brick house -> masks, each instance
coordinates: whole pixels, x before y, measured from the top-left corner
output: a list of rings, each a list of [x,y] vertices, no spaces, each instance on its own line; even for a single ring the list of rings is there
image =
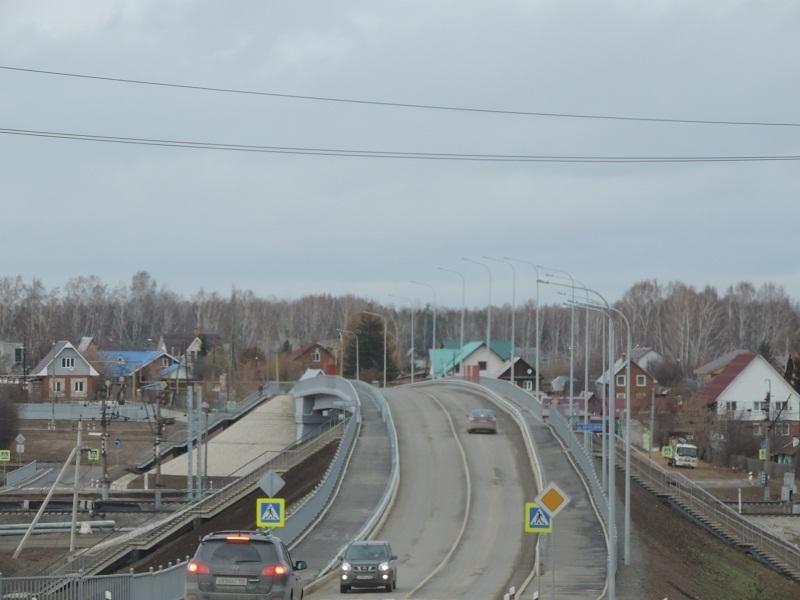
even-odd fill
[[[328,374],[336,374],[336,362],[333,347],[327,344],[319,342],[309,342],[293,352],[288,356],[288,361],[292,370],[304,371],[308,369],[319,369]]]
[[[94,378],[99,376],[98,372],[69,341],[58,341],[51,350],[32,370],[30,374],[31,378],[35,378],[40,389],[38,394],[34,393],[34,397],[39,397],[43,400],[49,401],[66,400],[84,400],[94,397]]]

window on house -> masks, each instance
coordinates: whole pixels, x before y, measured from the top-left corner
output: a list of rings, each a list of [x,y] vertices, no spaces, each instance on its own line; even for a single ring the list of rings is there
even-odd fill
[[[616,394],[616,398],[621,399],[625,399],[626,396],[624,392],[619,392]]]
[[[524,389],[527,391],[531,391],[533,388],[533,382],[529,380],[525,380],[524,383]]]
[[[753,432],[753,435],[759,437],[763,437],[763,424],[761,423],[755,423],[752,428]]]
[[[62,357],[61,360],[61,364],[62,368],[74,368],[75,364],[75,360],[74,357]]]
[[[320,362],[321,358],[321,355],[318,349],[315,349],[312,354],[311,357],[311,361],[314,362]]]
[[[775,429],[776,435],[781,436],[788,436],[790,428],[789,427],[789,422],[776,422],[775,425]]]
[[[166,357],[162,357],[161,360],[161,365],[162,367],[166,367],[170,366],[170,359]]]
[[[753,411],[755,412],[759,411],[763,411],[765,407],[765,403],[760,401],[757,401],[753,403]]]
[[[726,411],[731,412],[735,412],[737,409],[737,405],[736,401],[730,401],[725,403]]]
[[[84,393],[85,391],[85,380],[80,379],[82,380],[74,380],[73,383],[73,391],[77,393]]]
[[[646,384],[646,376],[644,375],[637,375],[636,378],[636,385],[640,387],[644,387]]]
[[[64,387],[64,381],[61,379],[56,379],[54,385],[54,389],[56,393],[60,393],[63,391]]]
[[[485,361],[479,361],[478,364],[479,370],[482,371],[486,371],[487,367],[487,362]]]
[[[21,348],[15,348],[15,362],[18,363],[22,362],[23,358],[23,349]]]
[[[784,412],[788,410],[788,401],[779,401],[781,402],[776,402],[774,403],[776,412],[777,411],[784,411]]]

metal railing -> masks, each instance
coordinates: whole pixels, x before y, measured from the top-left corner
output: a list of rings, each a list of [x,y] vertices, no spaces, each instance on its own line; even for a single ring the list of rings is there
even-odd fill
[[[706,520],[708,526],[729,537],[731,541],[744,546],[750,546],[776,563],[794,578],[800,581],[800,550],[787,540],[769,530],[750,521],[695,483],[679,473],[671,472],[653,461],[644,453],[632,448],[631,476],[651,486],[654,492],[667,496],[674,500],[678,506],[696,517]]]

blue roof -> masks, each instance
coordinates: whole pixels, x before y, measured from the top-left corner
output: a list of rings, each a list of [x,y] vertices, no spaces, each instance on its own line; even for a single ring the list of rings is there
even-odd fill
[[[130,376],[133,372],[138,371],[162,356],[166,356],[173,360],[176,360],[165,352],[158,350],[152,351],[104,351],[100,352],[100,357],[108,374],[116,376]]]

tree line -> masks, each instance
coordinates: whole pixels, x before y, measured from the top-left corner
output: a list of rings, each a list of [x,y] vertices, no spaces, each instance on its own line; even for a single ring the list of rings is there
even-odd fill
[[[27,367],[34,365],[60,340],[78,341],[83,336],[92,336],[103,346],[116,349],[153,348],[162,333],[190,332],[198,325],[204,333],[215,333],[248,355],[277,353],[309,342],[335,339],[339,329],[347,329],[354,315],[367,310],[384,316],[399,370],[407,372],[412,332],[414,346],[422,357],[433,342],[433,311],[431,305],[414,306],[414,329],[411,333],[411,306],[386,304],[352,295],[314,294],[291,300],[257,296],[253,292],[234,289],[227,295],[201,290],[188,298],[173,292],[144,271],[134,274],[129,283],[107,284],[95,276],[72,277],[63,288],[46,289],[40,280],[24,281],[21,276],[0,278],[0,340],[25,343]],[[635,283],[613,306],[629,319],[632,346],[652,347],[667,359],[663,374],[654,374],[661,380],[689,376],[694,368],[736,348],[760,352],[778,366],[800,336],[800,306],[788,296],[782,287],[767,283],[758,288],[744,281],[720,293],[710,285],[700,290],[677,281],[663,285],[652,279]],[[543,376],[565,374],[572,338],[576,373],[581,373],[588,359],[592,378],[600,375],[605,317],[593,310],[588,311],[581,305],[542,304],[538,309],[541,341],[539,353]],[[533,365],[536,343],[536,303],[535,297],[516,304],[515,340],[523,355]],[[438,307],[436,341],[460,339],[461,308]],[[486,306],[464,310],[464,340],[485,340],[487,313]],[[511,305],[491,307],[491,332],[494,340],[511,339]],[[615,317],[616,357],[625,351],[626,328],[622,320]],[[582,300],[581,290],[576,290],[576,300]],[[588,332],[589,355],[584,341]]]

